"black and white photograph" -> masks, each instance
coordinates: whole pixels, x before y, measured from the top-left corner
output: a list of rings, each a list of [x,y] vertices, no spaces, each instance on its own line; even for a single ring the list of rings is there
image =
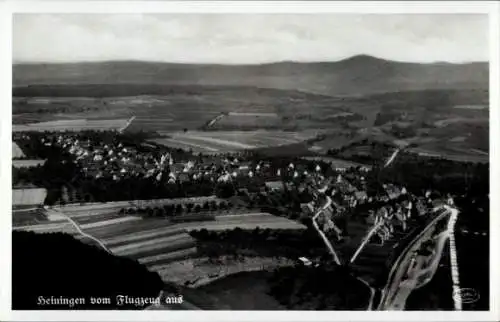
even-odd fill
[[[159,311],[192,310],[219,311],[460,311],[487,312],[494,309],[491,279],[490,152],[490,134],[491,83],[490,78],[491,14],[472,12],[406,13],[328,12],[108,12],[14,12],[12,16],[11,135],[1,161],[11,162],[11,188],[11,311],[74,311],[97,310]]]

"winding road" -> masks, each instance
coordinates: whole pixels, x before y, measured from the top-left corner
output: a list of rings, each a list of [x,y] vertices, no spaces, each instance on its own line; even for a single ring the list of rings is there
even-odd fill
[[[420,287],[431,279],[426,279],[425,283],[418,283],[417,278],[422,276],[422,274],[415,274],[415,280],[411,279],[403,281],[404,276],[408,269],[409,264],[411,260],[413,252],[419,248],[422,241],[426,239],[432,227],[445,217],[450,216],[450,221],[458,211],[455,209],[444,205],[445,211],[432,220],[412,242],[402,251],[400,255],[394,263],[389,273],[389,277],[385,286],[382,290],[381,300],[378,306],[378,310],[399,310],[404,309],[405,302],[407,297],[415,287]],[[439,262],[444,244],[442,238],[437,244],[437,253],[434,260]],[[438,265],[434,261],[431,266],[432,270],[436,270]],[[423,271],[426,273],[435,273],[430,271]],[[448,234],[443,236],[448,239]]]

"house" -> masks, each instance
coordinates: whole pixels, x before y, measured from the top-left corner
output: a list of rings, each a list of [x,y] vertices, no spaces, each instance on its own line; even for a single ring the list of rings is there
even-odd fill
[[[245,170],[249,170],[251,165],[250,162],[243,162],[245,163],[240,163],[238,168],[240,171]]]
[[[368,198],[366,191],[357,191],[353,193],[355,198],[358,202],[365,202],[369,199]]]
[[[183,172],[178,175],[178,179],[180,183],[184,183],[190,181],[189,175],[188,174]]]
[[[179,163],[176,163],[170,166],[170,171],[174,173],[178,173],[183,172],[183,171],[185,167],[183,164]]]
[[[385,191],[390,200],[392,200],[396,199],[402,195],[400,194],[402,194],[400,189],[394,185],[387,185],[383,188],[385,188]]]
[[[284,186],[282,181],[266,181],[265,184],[266,188],[270,189],[272,191],[279,191],[284,189]]]
[[[298,262],[301,265],[307,266],[311,266],[312,264],[312,263],[308,258],[304,257],[299,257]]]

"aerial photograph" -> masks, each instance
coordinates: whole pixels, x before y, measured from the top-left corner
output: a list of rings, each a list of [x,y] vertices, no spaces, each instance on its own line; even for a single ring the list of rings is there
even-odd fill
[[[15,13],[12,18],[12,310],[151,310],[490,311],[489,19],[487,14],[367,14],[155,13],[137,14],[115,13]]]

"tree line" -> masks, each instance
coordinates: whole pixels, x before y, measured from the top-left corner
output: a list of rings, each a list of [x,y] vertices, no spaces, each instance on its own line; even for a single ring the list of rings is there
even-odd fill
[[[172,217],[184,214],[207,212],[223,211],[232,209],[235,205],[230,201],[222,201],[218,202],[214,200],[210,201],[206,201],[201,204],[200,203],[170,204],[160,206],[132,207],[124,208],[120,209],[120,213],[125,214],[137,214],[149,217]]]
[[[215,260],[221,256],[226,255],[234,256],[236,258],[246,256],[286,257],[295,260],[301,256],[319,257],[325,255],[324,245],[321,239],[313,229],[300,229],[296,230],[286,229],[273,229],[257,227],[252,230],[245,230],[238,227],[237,228],[219,231],[210,231],[206,229],[191,231],[190,235],[197,239],[197,245],[199,254]]]

